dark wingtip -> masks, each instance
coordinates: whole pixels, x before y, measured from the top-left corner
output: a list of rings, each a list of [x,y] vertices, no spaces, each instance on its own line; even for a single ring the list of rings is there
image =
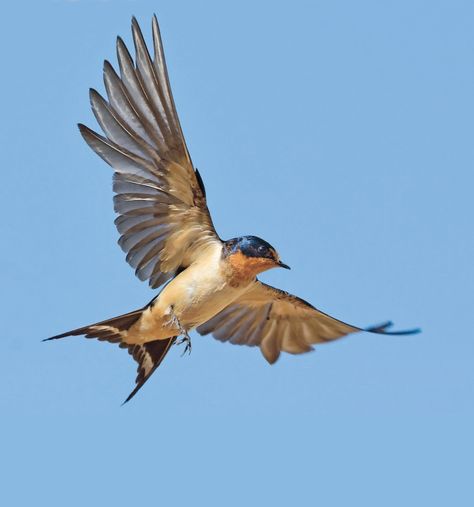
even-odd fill
[[[91,137],[97,137],[99,136],[95,132],[85,125],[81,123],[78,123],[77,125],[79,129],[80,133],[84,139],[88,144]]]
[[[377,333],[385,332],[386,330],[387,329],[393,326],[393,322],[389,321],[380,324],[374,325],[364,329],[364,331],[370,332]]]
[[[126,46],[121,36],[117,36],[116,40],[116,44],[117,48],[125,48],[126,50]]]
[[[84,140],[87,142],[87,138],[91,131],[90,130],[87,126],[81,123],[78,123],[77,126]]]
[[[384,334],[395,335],[411,335],[418,334],[422,332],[422,329],[420,328],[413,328],[415,329],[388,332]]]
[[[44,342],[54,340],[62,338],[69,336],[71,336],[71,333],[69,332],[65,332],[67,333],[64,333],[47,338],[46,338],[40,341]]]
[[[411,335],[420,333],[422,329],[418,328],[408,330],[392,331],[388,331],[386,330],[394,325],[391,321],[387,321],[387,322],[364,329],[364,331],[373,333],[377,334],[392,335]]]
[[[132,32],[136,32],[134,31],[140,32],[140,27],[138,22],[135,16],[133,15],[131,19],[131,24]]]
[[[94,102],[99,101],[100,101],[102,97],[101,96],[97,90],[91,87],[90,89],[89,87],[89,97],[90,105],[95,115],[95,106]]]

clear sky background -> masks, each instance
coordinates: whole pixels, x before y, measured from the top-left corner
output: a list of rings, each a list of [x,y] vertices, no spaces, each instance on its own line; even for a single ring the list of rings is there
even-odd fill
[[[9,506],[182,505],[231,506],[253,505],[344,506],[473,506],[474,351],[473,326],[474,236],[473,232],[474,4],[470,0],[232,2],[128,1],[56,1],[6,2],[0,34],[2,69],[1,174],[1,335],[0,504]],[[128,354],[114,346],[78,338],[41,344],[41,338],[141,307],[155,295],[126,265],[113,222],[111,171],[82,141],[75,123],[95,125],[88,101],[88,87],[102,89],[102,59],[115,60],[115,35],[120,34],[130,43],[130,17],[136,14],[149,41],[151,13],[159,15],[176,102],[192,157],[204,178],[216,227],[223,239],[244,234],[259,235],[275,245],[293,271],[276,270],[263,275],[262,280],[292,292],[345,321],[365,327],[391,318],[399,328],[421,326],[424,333],[409,338],[359,334],[317,349],[314,353],[296,357],[285,355],[271,368],[256,349],[237,347],[195,335],[191,357],[181,357],[177,347],[135,399],[124,407],[119,406],[133,387],[136,366]]]

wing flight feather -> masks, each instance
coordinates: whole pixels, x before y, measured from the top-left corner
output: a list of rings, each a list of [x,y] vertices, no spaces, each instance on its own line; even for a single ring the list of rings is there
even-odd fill
[[[182,131],[170,86],[157,18],[152,23],[154,58],[151,57],[136,19],[132,19],[132,32],[135,49],[135,62],[121,38],[117,39],[118,74],[107,60],[104,64],[104,78],[107,100],[94,90],[90,91],[91,107],[104,136],[83,125],[79,125],[82,136],[92,149],[114,169],[113,189],[115,193],[114,208],[118,215],[115,223],[120,235],[119,244],[126,254],[126,260],[133,267],[138,278],[149,281],[151,288],[158,287],[174,276],[177,271],[188,266],[211,244],[220,242],[208,210],[202,178],[193,166]]]
[[[364,329],[345,323],[322,312],[300,298],[265,284],[257,280],[253,286],[237,300],[208,321],[197,328],[198,332],[203,335],[211,333],[216,339],[241,345],[258,346],[269,363],[274,363],[282,351],[294,354],[299,354],[311,351],[314,344],[329,342],[355,332],[365,331],[379,334],[394,335],[413,334],[420,330],[396,331],[387,331],[392,324],[390,322]]]

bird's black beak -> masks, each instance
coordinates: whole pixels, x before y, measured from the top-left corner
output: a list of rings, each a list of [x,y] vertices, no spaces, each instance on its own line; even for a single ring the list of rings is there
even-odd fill
[[[276,264],[278,264],[278,266],[283,268],[286,269],[290,270],[292,268],[286,264],[280,261]]]

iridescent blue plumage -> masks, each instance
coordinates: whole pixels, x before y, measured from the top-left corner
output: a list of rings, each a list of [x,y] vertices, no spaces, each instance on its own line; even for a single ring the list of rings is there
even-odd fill
[[[274,259],[277,255],[274,247],[264,240],[255,236],[243,236],[241,237],[233,238],[225,242],[229,254],[235,253],[239,251],[247,257],[261,257]]]

